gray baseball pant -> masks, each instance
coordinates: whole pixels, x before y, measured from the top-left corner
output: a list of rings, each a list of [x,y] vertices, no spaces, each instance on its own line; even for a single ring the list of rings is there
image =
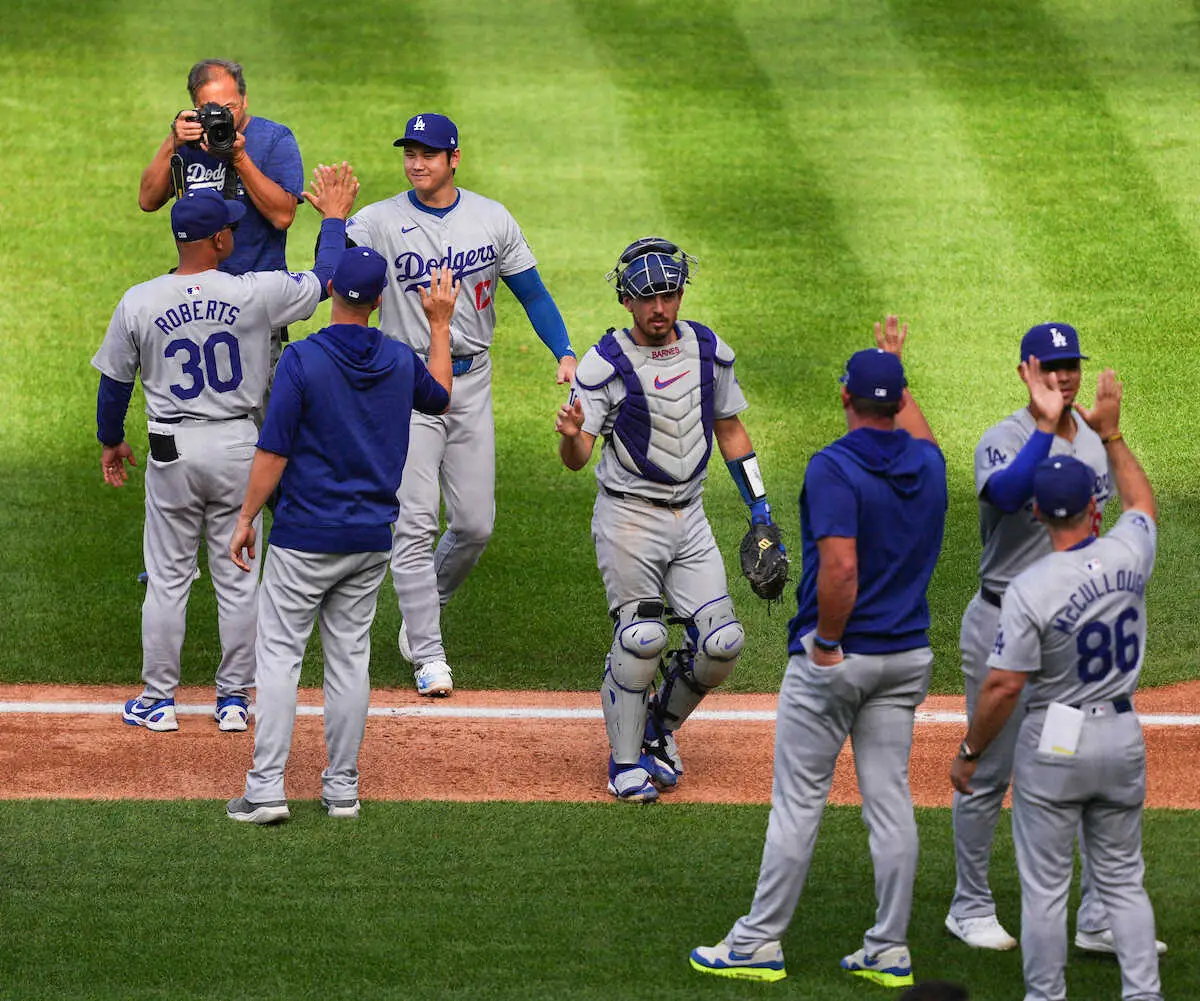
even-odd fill
[[[284,772],[292,740],[302,659],[315,619],[319,619],[324,658],[324,725],[328,764],[322,775],[322,796],[329,801],[358,799],[358,755],[364,733],[369,701],[370,628],[375,614],[377,594],[387,568],[388,553],[325,554],[304,552],[271,546],[267,554],[259,602],[256,689],[257,706],[253,761],[246,780],[244,798],[255,803],[285,800]]]
[[[179,458],[167,462],[148,457],[145,478],[144,564],[149,576],[142,609],[143,699],[156,700],[174,696],[181,674],[180,656],[185,634],[187,603],[197,564],[201,535],[206,536],[210,571],[217,600],[218,624],[222,655],[216,673],[216,696],[248,698],[255,671],[254,656],[258,559],[248,574],[235,567],[226,554],[246,489],[257,436],[255,425],[248,419],[209,421],[188,419],[174,424],[149,423],[152,432],[172,439]],[[262,516],[255,520],[255,531],[262,532]]]
[[[805,882],[818,830],[832,782],[836,760],[848,735],[851,742],[874,870],[877,905],[874,925],[863,938],[868,953],[906,944],[918,855],[918,838],[908,778],[915,709],[925,697],[933,658],[929,647],[883,655],[848,654],[840,665],[830,668],[817,667],[804,653],[790,657],[778,701],[771,811],[757,886],[750,913],[738,920],[724,940],[734,950],[745,953],[782,938],[792,918]]]
[[[490,356],[483,353],[466,374],[454,377],[450,411],[441,415],[411,414],[409,451],[398,495],[400,510],[395,524],[391,564],[394,586],[416,665],[446,659],[440,626],[440,612],[477,563],[492,534],[495,518],[495,437],[490,376]],[[446,529],[438,539],[440,502],[445,501]]]
[[[1124,1001],[1162,1001],[1153,910],[1143,886],[1144,865],[1141,847],[1141,828],[1145,789],[1145,748],[1140,725],[1134,713],[1115,714],[1110,708],[1104,716],[1086,715],[1076,755],[1067,756],[1037,751],[1045,714],[1042,709],[1025,715],[1017,745],[1013,800],[1013,832],[1022,891],[1021,943],[1026,990],[1025,1001],[1061,1001],[1066,998],[1067,927],[1066,908],[1073,867],[1072,846],[1081,824],[1088,847],[1095,891],[1106,909],[1121,970]]]
[[[1005,796],[1011,782],[1018,734],[1025,711],[1024,695],[1003,729],[980,756],[972,783],[974,791],[970,796],[954,792],[952,813],[956,863],[956,885],[949,911],[958,920],[995,915],[997,909],[987,880],[993,840]],[[969,603],[962,619],[960,645],[968,718],[973,718],[980,690],[990,670],[987,664],[999,625],[1000,610],[983,600],[977,592]],[[1084,842],[1081,837],[1081,900],[1077,916],[1077,929],[1095,933],[1108,928],[1108,917],[1100,897],[1095,892],[1092,870]]]
[[[704,605],[728,594],[725,565],[700,499],[680,509],[661,508],[635,498],[617,498],[599,490],[593,509],[592,534],[610,612],[634,601],[664,597],[676,615],[689,616]],[[614,685],[602,702],[608,731],[621,733],[620,746],[612,746],[613,759],[619,763],[635,763],[641,754],[649,691],[632,692]]]

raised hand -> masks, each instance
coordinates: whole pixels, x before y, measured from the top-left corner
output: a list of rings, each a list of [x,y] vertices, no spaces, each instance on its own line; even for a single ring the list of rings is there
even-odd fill
[[[577,437],[581,431],[584,420],[584,415],[581,401],[576,398],[561,406],[558,411],[555,426],[556,432],[565,437],[570,438]]]
[[[901,357],[903,346],[908,335],[908,324],[906,323],[901,326],[897,316],[889,314],[882,326],[878,321],[874,326],[874,334],[877,346],[883,350],[896,356]]]
[[[1065,405],[1053,373],[1044,371],[1038,358],[1031,355],[1027,361],[1020,364],[1019,369],[1020,376],[1027,386],[1030,398],[1029,409],[1037,424],[1039,430],[1054,434]]]
[[[455,279],[451,268],[437,268],[431,275],[429,289],[420,288],[422,306],[431,326],[439,322],[448,323],[453,314],[461,282]]]
[[[347,218],[351,212],[359,187],[359,183],[350,165],[345,161],[337,165],[328,165],[320,164],[313,170],[313,177],[309,190],[305,190],[301,195],[325,218]]]
[[[1076,403],[1075,409],[1082,419],[1103,439],[1108,438],[1119,430],[1120,406],[1123,393],[1123,384],[1116,379],[1114,370],[1106,368],[1098,376],[1096,393],[1093,408],[1087,409]]]

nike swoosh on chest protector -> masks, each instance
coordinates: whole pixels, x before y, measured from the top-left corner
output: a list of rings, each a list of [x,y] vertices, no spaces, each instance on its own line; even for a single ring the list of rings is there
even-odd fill
[[[659,390],[665,389],[680,379],[688,375],[690,370],[688,370],[664,381],[660,377],[656,376],[654,380],[654,387]]]

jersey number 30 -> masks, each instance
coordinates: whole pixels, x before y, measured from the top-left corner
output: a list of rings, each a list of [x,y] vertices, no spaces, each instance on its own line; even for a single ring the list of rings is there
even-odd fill
[[[164,350],[165,357],[170,359],[182,353],[184,357],[181,368],[182,374],[191,381],[185,385],[172,383],[168,388],[180,400],[195,399],[205,388],[206,384],[218,393],[230,392],[238,387],[244,378],[238,340],[229,331],[218,331],[205,340],[202,348],[190,340],[177,339],[167,344]],[[225,365],[221,364],[219,354],[224,355]],[[224,350],[218,353],[222,345]]]
[[[1079,656],[1077,667],[1080,680],[1085,683],[1101,681],[1111,670],[1114,663],[1123,674],[1131,670],[1137,665],[1140,651],[1140,641],[1136,631],[1128,631],[1140,619],[1137,608],[1128,608],[1117,617],[1113,628],[1103,621],[1091,621],[1077,634],[1077,649]]]

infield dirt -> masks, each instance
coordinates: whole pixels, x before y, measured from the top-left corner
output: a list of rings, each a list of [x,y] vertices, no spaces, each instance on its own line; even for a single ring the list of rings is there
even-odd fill
[[[8,779],[0,784],[0,798],[219,799],[240,795],[252,751],[253,733],[220,733],[209,714],[180,714],[178,732],[155,733],[122,724],[119,713],[67,710],[68,704],[118,704],[138,693],[130,687],[0,685],[0,702],[9,704],[0,717],[0,766]],[[549,719],[533,715],[493,718],[398,716],[369,717],[360,762],[362,799],[512,800],[605,801],[607,742],[600,718]],[[687,772],[665,802],[766,803],[770,799],[774,721],[692,719],[678,739]],[[1200,808],[1200,785],[1191,764],[1200,758],[1200,725],[1145,725],[1148,760],[1148,807]],[[456,691],[452,698],[432,703],[407,689],[383,688],[372,691],[372,707],[482,709],[599,709],[595,692]],[[965,729],[961,722],[917,722],[910,770],[915,803],[925,806],[948,806],[952,799],[947,770]],[[321,717],[301,716],[297,721],[286,781],[290,798],[317,798],[325,759]],[[1200,715],[1200,682],[1139,692],[1135,703],[1140,714]],[[705,711],[772,711],[776,696],[715,693],[704,702]],[[859,803],[849,747],[839,759],[830,802]],[[178,706],[213,706],[212,688],[190,687],[177,692]],[[964,712],[963,697],[931,696],[920,708],[927,712]],[[321,705],[321,690],[301,689],[300,705]],[[12,711],[22,704],[39,706],[38,712]],[[65,706],[62,712],[44,712],[50,703]]]

